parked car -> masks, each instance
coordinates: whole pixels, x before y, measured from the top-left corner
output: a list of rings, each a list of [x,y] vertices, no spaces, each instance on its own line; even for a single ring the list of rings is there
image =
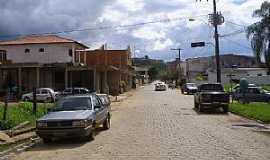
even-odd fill
[[[266,102],[270,103],[270,93],[268,91],[261,89],[263,88],[257,87],[248,87],[245,93],[241,93],[240,90],[240,88],[237,89],[233,92],[232,97],[233,99],[238,101],[242,103],[257,102]]]
[[[185,93],[189,94],[193,94],[197,92],[198,88],[196,84],[194,83],[188,83],[184,84],[181,88],[181,90],[182,94],[186,94]]]
[[[167,88],[165,83],[157,83],[155,86],[155,91],[166,91]]]
[[[55,92],[53,89],[49,88],[38,88],[36,91],[36,99],[37,101],[48,102],[55,102],[59,96],[60,94],[59,92]],[[33,92],[31,92],[29,93],[23,94],[22,96],[22,100],[25,101],[33,101]]]
[[[86,88],[78,87],[75,87],[71,88],[67,88],[62,92],[62,96],[72,95],[81,94],[88,94],[91,92]]]
[[[241,87],[240,86],[239,84],[238,84],[234,86],[232,90],[232,92],[234,92]],[[248,84],[248,87],[258,87],[254,84]]]
[[[80,95],[68,96],[61,99],[57,101],[55,107],[53,107],[51,111],[46,115],[37,120],[36,125],[36,131],[37,135],[43,139],[45,143],[51,141],[55,138],[61,138],[82,137],[88,140],[93,140],[95,135],[95,129],[101,125],[102,125],[103,129],[110,129],[110,119],[111,115],[110,113],[110,109],[104,105],[102,103],[99,97],[95,94],[86,94],[84,95]]]
[[[228,112],[228,108],[230,99],[229,94],[225,93],[224,89],[222,85],[218,83],[212,83],[214,84],[208,83],[207,84],[203,84],[198,87],[198,90],[196,94],[195,92],[194,99],[194,104],[195,108],[199,108],[198,109],[201,113],[204,109],[209,108],[223,108],[223,110],[226,114]]]

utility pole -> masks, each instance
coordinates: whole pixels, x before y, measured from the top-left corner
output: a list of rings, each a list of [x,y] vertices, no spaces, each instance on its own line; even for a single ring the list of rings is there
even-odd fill
[[[170,50],[177,50],[178,52],[178,66],[179,64],[178,78],[179,82],[178,83],[180,87],[180,82],[182,77],[181,74],[181,50],[184,50],[180,48],[175,48]]]
[[[215,32],[214,30],[215,44],[215,50],[216,62],[217,78],[217,82],[220,83],[221,83],[221,72],[220,63],[219,48],[219,41],[218,26],[218,17],[216,5],[216,0],[213,0],[213,4],[214,16],[214,24]]]
[[[209,17],[210,15],[210,20],[209,20],[212,25],[214,26],[214,30],[215,46],[215,55],[216,61],[217,81],[219,83],[221,83],[221,71],[220,62],[219,39],[218,29],[218,25],[222,25],[220,24],[224,23],[224,17],[220,14],[222,13],[218,13],[217,10],[216,4],[216,0],[213,0],[213,15],[210,14]],[[198,0],[196,0],[197,3]]]

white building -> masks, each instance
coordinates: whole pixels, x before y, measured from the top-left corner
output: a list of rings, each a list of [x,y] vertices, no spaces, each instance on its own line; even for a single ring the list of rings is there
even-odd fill
[[[62,63],[75,62],[75,50],[89,48],[84,45],[76,41],[70,39],[64,38],[54,35],[43,35],[41,36],[29,36],[18,38],[14,40],[4,41],[0,42],[0,47],[1,61],[9,61],[12,63],[36,63],[43,64],[58,63]]]
[[[36,35],[34,36],[28,36],[17,38],[13,40],[3,41],[0,42],[0,92],[2,86],[8,85],[19,88],[19,93],[30,91],[35,87],[48,87],[56,89],[62,89],[73,86],[79,87],[82,86],[93,90],[96,82],[94,78],[96,73],[93,68],[83,65],[76,65],[80,63],[81,56],[75,51],[80,50],[86,50],[88,47],[76,41],[54,35]]]

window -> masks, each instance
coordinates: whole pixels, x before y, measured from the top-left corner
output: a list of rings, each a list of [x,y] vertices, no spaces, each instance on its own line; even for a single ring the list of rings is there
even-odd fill
[[[28,49],[25,49],[25,53],[30,53],[30,49],[26,48]]]
[[[93,106],[100,106],[100,103],[97,97],[95,96],[93,96]]]
[[[40,48],[39,51],[40,52],[44,52],[45,51],[44,48]]]
[[[41,90],[41,94],[48,94],[48,90]]]
[[[6,51],[2,50],[0,50],[0,62],[6,61],[7,60]]]
[[[88,92],[84,89],[80,89],[80,93],[83,94],[87,94]]]
[[[73,54],[72,48],[71,50],[70,48],[68,53],[71,58],[72,56],[72,52]]]

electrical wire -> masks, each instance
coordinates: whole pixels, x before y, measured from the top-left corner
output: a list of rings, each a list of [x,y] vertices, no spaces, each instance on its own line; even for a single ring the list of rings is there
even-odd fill
[[[233,44],[237,45],[239,47],[246,48],[244,49],[252,50],[252,48],[244,45],[236,41],[229,39],[225,37],[223,39],[228,41],[232,43]]]
[[[241,29],[242,30],[237,30],[233,32],[226,34],[220,35],[220,38],[229,37],[230,36],[234,36],[240,34],[245,33],[245,30]]]
[[[124,25],[110,26],[104,26],[88,28],[76,29],[66,30],[62,31],[50,32],[37,33],[25,34],[20,34],[0,35],[0,37],[4,38],[7,37],[11,37],[26,36],[43,35],[60,34],[66,34],[76,32],[94,31],[99,30],[110,30],[127,28],[134,27],[159,23],[167,23],[173,21],[177,21],[187,19],[200,17],[207,16],[209,15],[197,15],[199,16],[186,17],[168,18],[163,19],[155,20],[144,22],[137,23]]]

